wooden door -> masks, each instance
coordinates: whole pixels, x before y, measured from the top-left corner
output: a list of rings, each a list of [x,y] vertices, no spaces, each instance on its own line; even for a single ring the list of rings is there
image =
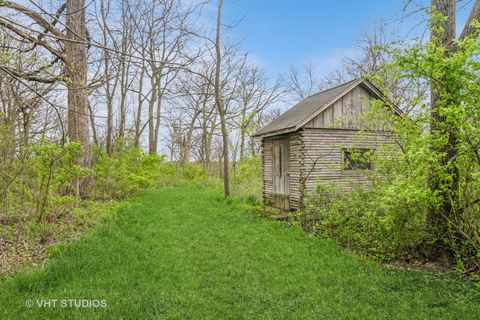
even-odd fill
[[[273,184],[274,202],[274,206],[281,209],[288,210],[290,209],[290,190],[289,186],[290,170],[290,163],[289,140],[277,140],[273,142]]]

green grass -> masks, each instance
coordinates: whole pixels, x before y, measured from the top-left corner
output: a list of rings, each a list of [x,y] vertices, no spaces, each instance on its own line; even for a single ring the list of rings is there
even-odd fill
[[[258,218],[248,213],[235,201],[224,201],[217,191],[195,187],[178,187],[150,191],[122,207],[114,220],[87,234],[70,245],[52,250],[57,254],[41,269],[20,273],[0,283],[0,319],[376,319],[478,319],[480,315],[480,290],[472,283],[453,276],[440,276],[427,273],[388,269],[371,262],[366,262],[343,252],[328,241],[305,234],[300,229],[285,227],[279,223]],[[25,307],[26,299],[107,299],[107,308],[56,308]]]

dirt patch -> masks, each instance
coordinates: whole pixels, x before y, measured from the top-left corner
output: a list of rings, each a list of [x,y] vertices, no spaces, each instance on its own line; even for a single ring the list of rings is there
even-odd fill
[[[46,251],[48,246],[47,242],[42,244],[41,243],[29,242],[24,240],[8,241],[4,239],[0,239],[0,276],[27,266],[36,266],[43,263],[47,257]]]
[[[439,262],[431,261],[424,261],[418,260],[416,261],[408,261],[410,262],[402,261],[395,261],[388,263],[383,263],[383,265],[389,268],[403,269],[410,270],[417,270],[440,274],[454,273],[455,272],[452,267],[448,267],[444,264]]]
[[[21,218],[23,219],[4,218],[0,220],[0,276],[28,267],[33,267],[44,264],[48,257],[48,248],[52,245],[61,241],[66,241],[79,235],[84,228],[80,225],[73,224],[75,220],[68,214],[61,214],[63,215],[47,216],[43,224],[38,224],[35,219]]]

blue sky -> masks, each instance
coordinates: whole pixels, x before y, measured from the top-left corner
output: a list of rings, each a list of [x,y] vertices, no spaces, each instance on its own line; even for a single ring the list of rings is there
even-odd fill
[[[307,61],[313,61],[321,73],[325,73],[336,68],[338,60],[345,54],[353,54],[355,49],[355,42],[361,32],[371,30],[375,21],[384,18],[391,20],[401,11],[401,0],[360,0],[355,1],[337,0],[282,0],[225,0],[224,9],[225,24],[245,16],[242,22],[234,29],[227,32],[233,33],[235,38],[243,40],[243,47],[251,53],[253,61],[258,61],[270,72],[287,72],[291,64],[300,65]]]
[[[224,0],[224,21],[227,25],[243,17],[242,21],[233,29],[225,31],[237,40],[242,40],[242,45],[250,54],[253,61],[262,65],[271,75],[288,72],[291,65],[301,66],[308,61],[313,62],[320,74],[326,74],[336,69],[343,55],[354,55],[356,51],[356,41],[361,33],[372,30],[375,22],[384,19],[388,23],[388,27],[404,33],[410,32],[408,36],[413,37],[411,29],[423,18],[418,14],[405,22],[401,23],[403,0],[275,0]],[[429,4],[430,0],[419,0],[414,3]],[[419,4],[410,6],[409,10],[414,10],[418,8]],[[463,23],[463,19],[459,19],[459,25]]]

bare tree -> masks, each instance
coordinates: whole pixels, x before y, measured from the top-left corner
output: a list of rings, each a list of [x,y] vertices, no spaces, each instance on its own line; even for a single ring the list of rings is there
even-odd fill
[[[270,85],[270,79],[266,76],[264,71],[257,66],[244,68],[240,74],[240,79],[238,87],[239,113],[238,117],[235,117],[236,126],[239,128],[239,144],[239,160],[245,159],[247,138],[257,127],[254,122],[258,115],[272,105],[281,99],[285,91],[282,78],[278,78]]]
[[[376,85],[386,93],[390,101],[407,113],[411,111],[414,105],[411,102],[414,97],[418,97],[420,92],[424,92],[426,88],[419,86],[419,84],[407,79],[400,79],[390,74],[385,68],[392,60],[388,48],[399,39],[398,35],[394,32],[388,31],[385,21],[380,21],[376,23],[372,32],[363,32],[360,37],[357,43],[357,47],[361,53],[355,56],[347,56],[342,59],[340,70],[326,76],[330,83],[337,83],[337,79],[343,81],[355,78],[365,77],[375,82]]]
[[[207,63],[200,64],[204,69],[197,71],[202,74],[202,76],[192,73],[185,73],[184,76],[179,79],[178,84],[179,88],[177,90],[179,97],[172,103],[175,105],[174,109],[182,114],[186,121],[186,127],[182,136],[180,152],[180,159],[183,164],[190,159],[190,154],[193,148],[194,132],[196,128],[200,128],[200,117],[207,112],[209,105],[213,106],[213,99],[212,88],[209,82],[206,78],[211,78],[211,73],[214,68],[209,67]]]
[[[22,24],[17,23],[4,16],[0,17],[0,26],[11,31],[24,41],[31,43],[33,48],[40,47],[51,55],[52,59],[46,66],[53,66],[62,61],[63,66],[63,74],[58,74],[47,78],[38,75],[40,69],[28,74],[20,74],[13,70],[9,70],[11,74],[27,80],[48,83],[55,83],[61,81],[65,75],[68,80],[63,82],[67,86],[68,124],[67,136],[70,141],[79,141],[83,149],[77,160],[81,166],[90,167],[91,163],[91,156],[89,130],[89,122],[87,102],[87,34],[85,18],[85,0],[68,0],[58,10],[56,14],[50,14],[35,2],[31,2],[39,12],[14,2],[8,1],[0,2],[0,6],[10,9],[19,13],[27,20],[31,21],[39,29],[33,29],[26,22]],[[79,193],[85,193],[88,179],[83,179],[78,182],[77,188]],[[61,22],[60,15],[65,11],[65,23]],[[65,28],[65,33],[56,25],[61,23]],[[49,16],[49,20],[43,16]],[[32,30],[38,34],[32,34]]]
[[[66,38],[69,39],[64,42],[65,58],[65,71],[69,79],[67,83],[68,119],[68,136],[71,141],[79,141],[83,149],[83,151],[78,158],[78,163],[84,167],[91,167],[91,150],[89,132],[89,122],[87,100],[87,43],[86,45],[87,33],[85,15],[85,0],[67,0],[66,5]],[[79,179],[77,187],[79,193],[86,194],[89,179]]]
[[[223,160],[223,169],[224,191],[224,197],[230,197],[230,183],[229,160],[229,149],[228,151],[229,143],[228,132],[226,120],[226,115],[222,93],[221,80],[220,76],[221,74],[221,61],[222,57],[221,48],[221,26],[222,8],[223,0],[218,0],[216,29],[215,46],[215,83],[214,87],[216,108],[217,107],[220,118],[221,130],[222,134],[223,150],[222,154]]]
[[[295,101],[299,101],[304,99],[313,94],[323,89],[324,87],[323,79],[319,76],[312,62],[307,62],[301,70],[293,66],[290,69],[289,81],[287,83],[287,87],[291,94],[292,94]]]
[[[125,138],[126,122],[127,95],[131,89],[133,78],[130,74],[132,67],[133,69],[131,57],[133,53],[133,40],[134,36],[133,33],[135,29],[132,22],[132,18],[128,9],[129,3],[128,1],[120,0],[121,14],[119,33],[121,40],[113,43],[118,53],[118,64],[119,64],[117,76],[120,80],[119,125],[119,131],[118,135],[121,139]]]
[[[113,88],[111,82],[112,77],[111,66],[112,65],[111,52],[108,50],[103,50],[104,70],[103,68],[105,79],[105,94],[107,110],[107,122],[106,145],[107,154],[111,156],[113,151],[113,107],[115,91],[115,88],[118,82],[118,78],[115,78]],[[109,23],[107,22],[108,16],[110,12],[110,4],[109,0],[105,6],[105,0],[100,0],[100,7],[101,23],[103,46],[109,46],[110,42],[111,33],[109,27]]]
[[[198,6],[185,6],[184,1],[166,0],[157,0],[150,2],[138,2],[136,8],[131,8],[137,17],[135,29],[138,36],[135,48],[139,55],[146,58],[141,64],[139,83],[145,80],[149,82],[139,84],[139,108],[137,115],[136,141],[144,127],[148,128],[148,148],[150,153],[157,153],[158,141],[162,105],[170,91],[178,74],[185,69],[181,66],[187,66],[195,59],[196,54],[190,55],[187,47],[189,38],[193,35],[193,27],[190,22],[191,17],[196,13]],[[147,110],[148,116],[146,125],[140,127],[141,107],[143,102],[147,102]]]

